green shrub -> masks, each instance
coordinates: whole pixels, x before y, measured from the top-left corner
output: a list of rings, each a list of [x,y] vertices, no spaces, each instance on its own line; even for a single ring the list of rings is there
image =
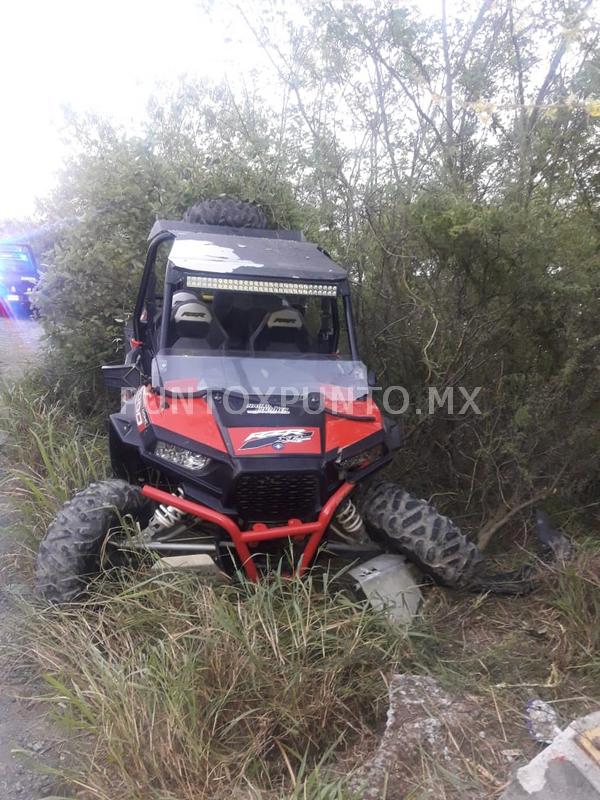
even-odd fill
[[[56,373],[72,389],[74,383],[92,405],[102,388],[98,371],[102,364],[120,361],[123,351],[123,322],[132,313],[146,253],[148,235],[156,218],[180,219],[186,208],[202,198],[225,194],[262,203],[271,225],[302,227],[303,213],[288,181],[279,176],[275,159],[272,168],[246,161],[245,156],[202,134],[193,142],[185,129],[173,129],[163,120],[163,109],[156,109],[147,134],[140,138],[128,137],[97,121],[90,121],[78,135],[86,144],[65,166],[57,191],[44,205],[44,217],[57,225],[54,244],[43,256],[47,265],[34,297],[47,338],[48,356]],[[188,102],[208,103],[205,91],[201,91]],[[225,109],[220,124],[227,125]],[[217,158],[219,145],[223,153]]]

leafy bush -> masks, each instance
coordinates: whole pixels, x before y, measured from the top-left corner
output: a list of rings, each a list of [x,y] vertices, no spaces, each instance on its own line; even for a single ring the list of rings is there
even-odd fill
[[[597,372],[600,353],[595,311],[600,293],[597,160],[600,124],[591,104],[598,47],[584,0],[561,12],[543,0],[530,25],[510,32],[513,17],[495,3],[442,24],[387,2],[318,7],[304,4],[304,22],[276,14],[285,23],[275,36],[276,21],[267,14],[254,30],[273,68],[249,89],[184,83],[153,101],[143,135],[129,138],[99,120],[77,124],[77,154],[67,166],[56,193],[44,206],[45,221],[61,224],[37,298],[57,375],[84,388],[89,405],[96,400],[98,364],[119,360],[123,319],[131,312],[149,229],[156,216],[177,217],[195,200],[222,192],[262,203],[272,223],[301,228],[347,266],[354,283],[365,359],[378,371],[381,384],[402,384],[414,402],[403,420],[407,435],[393,475],[414,491],[434,498],[442,508],[487,542],[510,520],[524,522],[534,502],[552,503],[557,510],[589,506],[598,490],[600,424]],[[469,391],[482,386],[478,401],[483,414],[422,413],[430,385],[440,393],[462,385]],[[439,105],[451,83],[454,95]],[[500,98],[522,97],[517,106]],[[275,95],[281,98],[281,114],[275,110]],[[578,31],[568,43],[565,30]]]
[[[403,418],[408,439],[395,471],[400,481],[427,495],[446,494],[447,508],[466,525],[478,528],[489,522],[481,541],[517,506],[550,501],[557,493],[565,506],[594,502],[600,465],[600,396],[595,376],[600,365],[600,344],[594,310],[600,286],[597,267],[598,238],[588,230],[585,214],[555,210],[536,202],[527,211],[508,203],[490,206],[431,191],[410,204],[397,206],[394,216],[371,214],[371,224],[377,232],[377,244],[371,245],[370,261],[378,267],[364,273],[360,303],[360,317],[371,365],[378,367],[381,384],[406,386],[414,403]],[[441,396],[447,388],[482,387],[476,401],[482,413],[460,416],[440,407],[432,416],[415,412],[428,408],[428,388],[433,385]]]
[[[156,109],[151,131],[145,138],[125,137],[97,120],[89,121],[78,134],[85,143],[80,153],[66,164],[58,191],[44,205],[44,216],[58,226],[53,246],[44,256],[48,264],[34,297],[47,338],[49,353],[56,375],[71,392],[75,383],[87,396],[88,403],[93,403],[100,389],[99,366],[116,361],[122,356],[123,322],[132,312],[143,267],[149,231],[157,218],[180,219],[185,209],[201,198],[226,194],[261,203],[272,225],[301,227],[302,213],[287,182],[227,151],[219,159],[209,141],[204,141],[202,149],[188,141],[187,134],[169,127],[160,128],[162,109]],[[194,95],[194,102],[207,102],[203,94]]]

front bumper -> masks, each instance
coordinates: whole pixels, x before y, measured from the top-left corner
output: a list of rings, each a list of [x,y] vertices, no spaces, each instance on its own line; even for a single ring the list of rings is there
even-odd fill
[[[290,537],[307,539],[295,572],[300,577],[312,562],[324,534],[339,506],[354,489],[354,483],[345,482],[334,492],[324,504],[316,520],[312,522],[303,522],[298,519],[289,519],[286,525],[270,527],[263,523],[255,523],[250,529],[242,530],[232,518],[202,504],[148,485],[142,487],[142,493],[151,500],[167,506],[173,506],[181,511],[218,526],[229,535],[248,579],[258,581],[259,574],[250,548],[257,543]]]

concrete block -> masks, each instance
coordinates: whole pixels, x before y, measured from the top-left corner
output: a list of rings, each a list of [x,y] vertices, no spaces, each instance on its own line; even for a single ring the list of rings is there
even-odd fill
[[[565,730],[558,734],[554,741],[528,764],[518,770],[513,780],[502,796],[500,800],[600,800],[600,710],[574,721]]]

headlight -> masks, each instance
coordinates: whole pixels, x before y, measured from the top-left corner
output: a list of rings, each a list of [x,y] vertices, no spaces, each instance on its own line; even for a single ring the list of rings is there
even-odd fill
[[[344,459],[341,454],[337,459],[337,463],[342,470],[347,471],[366,466],[379,458],[383,455],[383,445],[377,445],[373,447],[350,457]]]
[[[159,441],[156,446],[154,452],[155,455],[165,460],[185,468],[196,471],[204,469],[209,464],[210,460],[207,456],[202,455],[169,443]]]

